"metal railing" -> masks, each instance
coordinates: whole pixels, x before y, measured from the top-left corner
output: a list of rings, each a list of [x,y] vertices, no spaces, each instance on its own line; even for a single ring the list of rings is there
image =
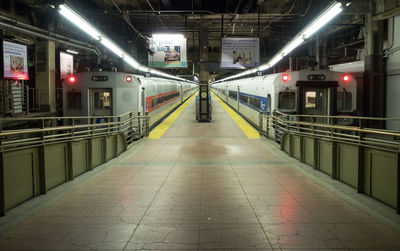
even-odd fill
[[[283,137],[287,134],[292,134],[300,136],[306,136],[319,139],[367,147],[392,152],[400,152],[400,131],[396,131],[384,129],[371,128],[366,126],[372,121],[384,123],[390,121],[400,122],[400,118],[380,118],[366,117],[344,116],[299,115],[287,114],[275,111],[268,115],[260,113],[259,128],[260,134],[280,144],[282,143]]]
[[[126,143],[129,144],[138,139],[148,136],[149,132],[149,115],[140,116],[140,114],[134,115],[131,111],[118,116],[95,116],[73,117],[49,117],[27,118],[0,118],[0,152],[20,149],[37,146],[64,142],[69,141],[75,141],[87,138],[110,135],[119,133],[123,133],[126,139]],[[28,129],[10,130],[3,130],[3,125],[7,122],[14,122],[17,121],[25,121],[30,125]]]

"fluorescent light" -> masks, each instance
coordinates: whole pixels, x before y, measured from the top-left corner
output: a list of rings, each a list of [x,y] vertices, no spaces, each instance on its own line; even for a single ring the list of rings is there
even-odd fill
[[[104,36],[101,40],[101,44],[102,44],[107,48],[118,56],[120,57],[124,57],[125,52],[114,43],[112,41],[105,37]]]
[[[271,68],[272,67],[277,63],[283,58],[283,55],[282,54],[278,54],[274,56],[268,63],[268,68]]]
[[[283,55],[281,56],[285,56],[287,55],[296,48],[304,41],[303,37],[300,36],[288,43],[284,48],[282,53]]]
[[[272,58],[270,61],[265,64],[261,65],[255,69],[259,71],[263,71],[268,69],[272,67],[276,64],[283,58],[304,42],[304,40],[310,37],[321,28],[343,11],[343,7],[342,3],[336,1],[327,8],[327,9],[314,20],[304,29],[300,32],[287,44],[276,54]],[[223,81],[228,80],[234,78],[240,77],[254,73],[254,70],[248,70],[241,73],[219,80],[217,81]]]
[[[304,38],[306,39],[313,35],[313,34],[326,24],[336,16],[343,11],[342,5],[343,4],[338,2],[332,5],[322,14],[309,26],[306,29],[303,33]]]
[[[73,54],[79,54],[79,52],[73,50],[67,49],[66,52]]]
[[[140,71],[144,72],[148,72],[150,69],[147,67],[143,66],[139,66],[138,69]]]
[[[84,19],[75,12],[65,4],[63,4],[59,6],[59,13],[61,14],[67,19],[84,31],[93,38],[97,40],[99,40],[101,36],[100,37],[100,32],[99,32],[91,25]]]
[[[153,34],[152,36],[153,38],[162,39],[182,39],[184,38],[183,34],[166,34],[160,33],[162,34]]]
[[[123,58],[124,61],[131,66],[136,69],[143,72],[151,72],[155,75],[181,80],[185,80],[185,79],[164,73],[160,71],[154,70],[142,65],[139,63],[125,51],[105,35],[99,31],[87,21],[76,12],[68,6],[62,3],[59,7],[59,13],[93,38],[100,41],[100,43],[114,53],[119,57]],[[182,38],[185,37],[181,34],[153,34],[157,37],[172,38]],[[69,52],[75,54],[74,52],[67,50]]]
[[[129,55],[125,55],[123,58],[125,62],[132,66],[133,68],[138,69],[138,68],[140,65],[137,61],[130,56]]]

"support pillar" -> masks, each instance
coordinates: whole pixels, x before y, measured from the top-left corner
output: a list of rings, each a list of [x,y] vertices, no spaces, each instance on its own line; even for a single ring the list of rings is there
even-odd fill
[[[384,69],[383,52],[383,23],[380,21],[373,21],[373,13],[375,13],[375,5],[374,1],[370,0],[370,11],[366,16],[365,24],[366,34],[365,48],[366,50],[364,76],[364,108],[365,116],[376,117],[384,117],[385,115],[384,105],[385,95]],[[378,121],[370,121],[375,124],[370,124],[367,126],[377,127],[381,128],[385,125]]]
[[[199,68],[200,66],[199,77],[200,82],[199,99],[199,107],[200,111],[199,118],[200,121],[211,121],[211,115],[209,91],[209,86],[208,82],[209,78],[209,74],[207,69],[208,53],[208,27],[207,23],[203,21],[200,28],[199,39],[200,56],[199,59],[200,63]]]
[[[44,112],[56,112],[56,77],[55,73],[56,69],[55,60],[55,43],[52,41],[42,41],[37,44],[36,53],[36,86],[39,90],[39,98],[40,110]]]

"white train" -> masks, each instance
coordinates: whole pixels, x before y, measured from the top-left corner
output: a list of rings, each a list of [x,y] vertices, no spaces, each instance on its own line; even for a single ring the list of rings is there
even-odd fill
[[[214,92],[217,95],[257,127],[259,120],[259,112],[268,113],[275,110],[290,114],[329,115],[356,115],[357,82],[351,74],[323,70],[313,71],[309,70],[299,71],[287,72],[229,81],[212,84],[211,88]],[[348,122],[342,121],[342,123],[352,123]]]
[[[139,111],[142,115],[147,111],[150,115],[150,126],[154,125],[196,91],[197,85],[187,82],[173,80],[154,77],[147,77],[121,72],[82,72],[68,77],[62,84],[63,94],[63,110],[64,116],[117,116],[129,112],[133,112],[136,116]]]

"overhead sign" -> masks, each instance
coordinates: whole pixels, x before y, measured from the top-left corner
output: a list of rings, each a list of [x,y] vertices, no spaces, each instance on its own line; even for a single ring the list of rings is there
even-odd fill
[[[181,35],[175,35],[171,34],[169,35],[166,34],[162,35],[153,36],[150,40],[150,51],[153,53],[148,55],[148,66],[152,67],[163,68],[178,68],[187,67],[187,42],[186,38]]]
[[[9,79],[28,80],[29,78],[28,72],[27,55],[27,46],[25,45],[4,41],[3,42],[3,51],[4,73],[4,78]]]
[[[67,53],[61,52],[60,53],[60,78],[62,79],[66,79],[68,75],[74,74],[73,73],[73,55]]]
[[[231,68],[238,69],[253,68],[259,66],[259,38],[222,38],[221,68]]]

